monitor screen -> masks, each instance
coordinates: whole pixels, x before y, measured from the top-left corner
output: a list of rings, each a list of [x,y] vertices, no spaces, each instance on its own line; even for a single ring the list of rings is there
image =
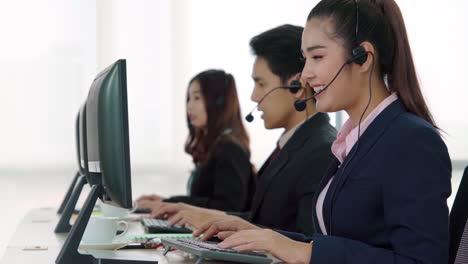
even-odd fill
[[[93,83],[89,92],[86,104],[86,130],[88,169],[89,175],[94,176],[100,175],[105,192],[104,199],[109,200],[118,205],[125,208],[132,208],[131,181],[131,175],[129,145],[128,112],[127,107],[126,60],[119,60],[98,74]]]

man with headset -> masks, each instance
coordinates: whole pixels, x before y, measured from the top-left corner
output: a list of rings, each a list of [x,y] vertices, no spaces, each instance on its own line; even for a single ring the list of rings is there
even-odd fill
[[[304,65],[300,49],[301,45],[302,27],[290,25],[282,25],[262,33],[252,38],[250,42],[251,49],[256,57],[253,67],[252,75],[255,85],[250,99],[258,104],[256,108],[263,113],[261,117],[266,129],[284,128],[284,132],[279,139],[275,149],[259,170],[256,191],[252,201],[250,211],[246,212],[224,212],[195,207],[184,204],[174,204],[164,203],[153,208],[152,217],[169,216],[170,223],[187,224],[197,228],[204,223],[241,217],[255,224],[267,227],[310,234],[314,232],[312,221],[312,200],[318,184],[324,174],[332,156],[330,148],[336,136],[336,129],[330,125],[328,114],[316,112],[315,103],[311,100],[303,104],[305,111],[299,112],[295,110],[295,101],[309,97],[313,91],[308,87],[303,87],[298,80]],[[254,121],[251,112],[246,118],[249,122]]]

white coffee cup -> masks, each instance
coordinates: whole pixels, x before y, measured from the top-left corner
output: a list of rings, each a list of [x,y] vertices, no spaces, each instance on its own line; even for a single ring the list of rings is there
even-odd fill
[[[132,210],[129,210],[121,207],[119,207],[106,203],[101,202],[99,205],[102,215],[110,217],[118,217],[120,218],[126,216],[131,213],[133,213],[136,208],[135,206]]]
[[[95,216],[91,216],[88,223],[82,238],[82,244],[94,245],[111,244],[114,240],[122,237],[128,230],[128,223],[125,221],[120,221],[118,217]],[[116,235],[117,230],[123,230],[123,233]]]
[[[101,203],[100,206],[101,211],[103,216],[112,217],[121,217],[125,216],[129,214],[129,212],[127,209],[110,205],[106,203]]]

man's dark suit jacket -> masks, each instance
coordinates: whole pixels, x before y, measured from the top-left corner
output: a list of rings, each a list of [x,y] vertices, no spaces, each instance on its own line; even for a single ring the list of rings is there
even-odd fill
[[[331,146],[336,137],[336,129],[330,125],[328,115],[324,113],[317,113],[298,128],[280,151],[276,158],[270,162],[271,155],[259,171],[258,176],[257,188],[252,202],[250,215],[246,218],[255,224],[272,228],[312,234],[314,230],[312,219],[312,200],[321,179],[326,171],[332,157]]]
[[[198,172],[194,175],[190,190],[190,196],[177,196],[171,197],[165,200],[167,202],[182,202],[201,207],[221,210],[226,211],[239,211],[248,210],[255,190],[255,177],[251,163],[249,154],[231,135],[223,135],[215,144],[206,162],[200,167]]]
[[[328,235],[323,235],[319,227],[315,208],[317,197],[314,198],[313,215],[317,233],[311,237],[284,232],[284,234],[294,239],[306,242],[313,241],[311,263],[350,264],[390,263],[397,264],[423,263],[428,264],[445,264],[448,260],[448,249],[449,243],[447,199],[451,190],[451,163],[447,148],[437,131],[430,124],[406,110],[399,99],[381,112],[360,137],[359,144],[355,144],[341,165],[337,159],[333,160],[317,191],[317,196],[334,175],[324,201],[323,210],[324,224]]]

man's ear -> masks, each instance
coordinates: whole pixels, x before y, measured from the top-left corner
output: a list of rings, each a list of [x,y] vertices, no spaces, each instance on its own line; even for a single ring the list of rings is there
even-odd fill
[[[291,93],[291,94],[296,100],[300,99],[304,99],[307,95],[305,89],[308,89],[304,87],[302,87],[295,93]]]

